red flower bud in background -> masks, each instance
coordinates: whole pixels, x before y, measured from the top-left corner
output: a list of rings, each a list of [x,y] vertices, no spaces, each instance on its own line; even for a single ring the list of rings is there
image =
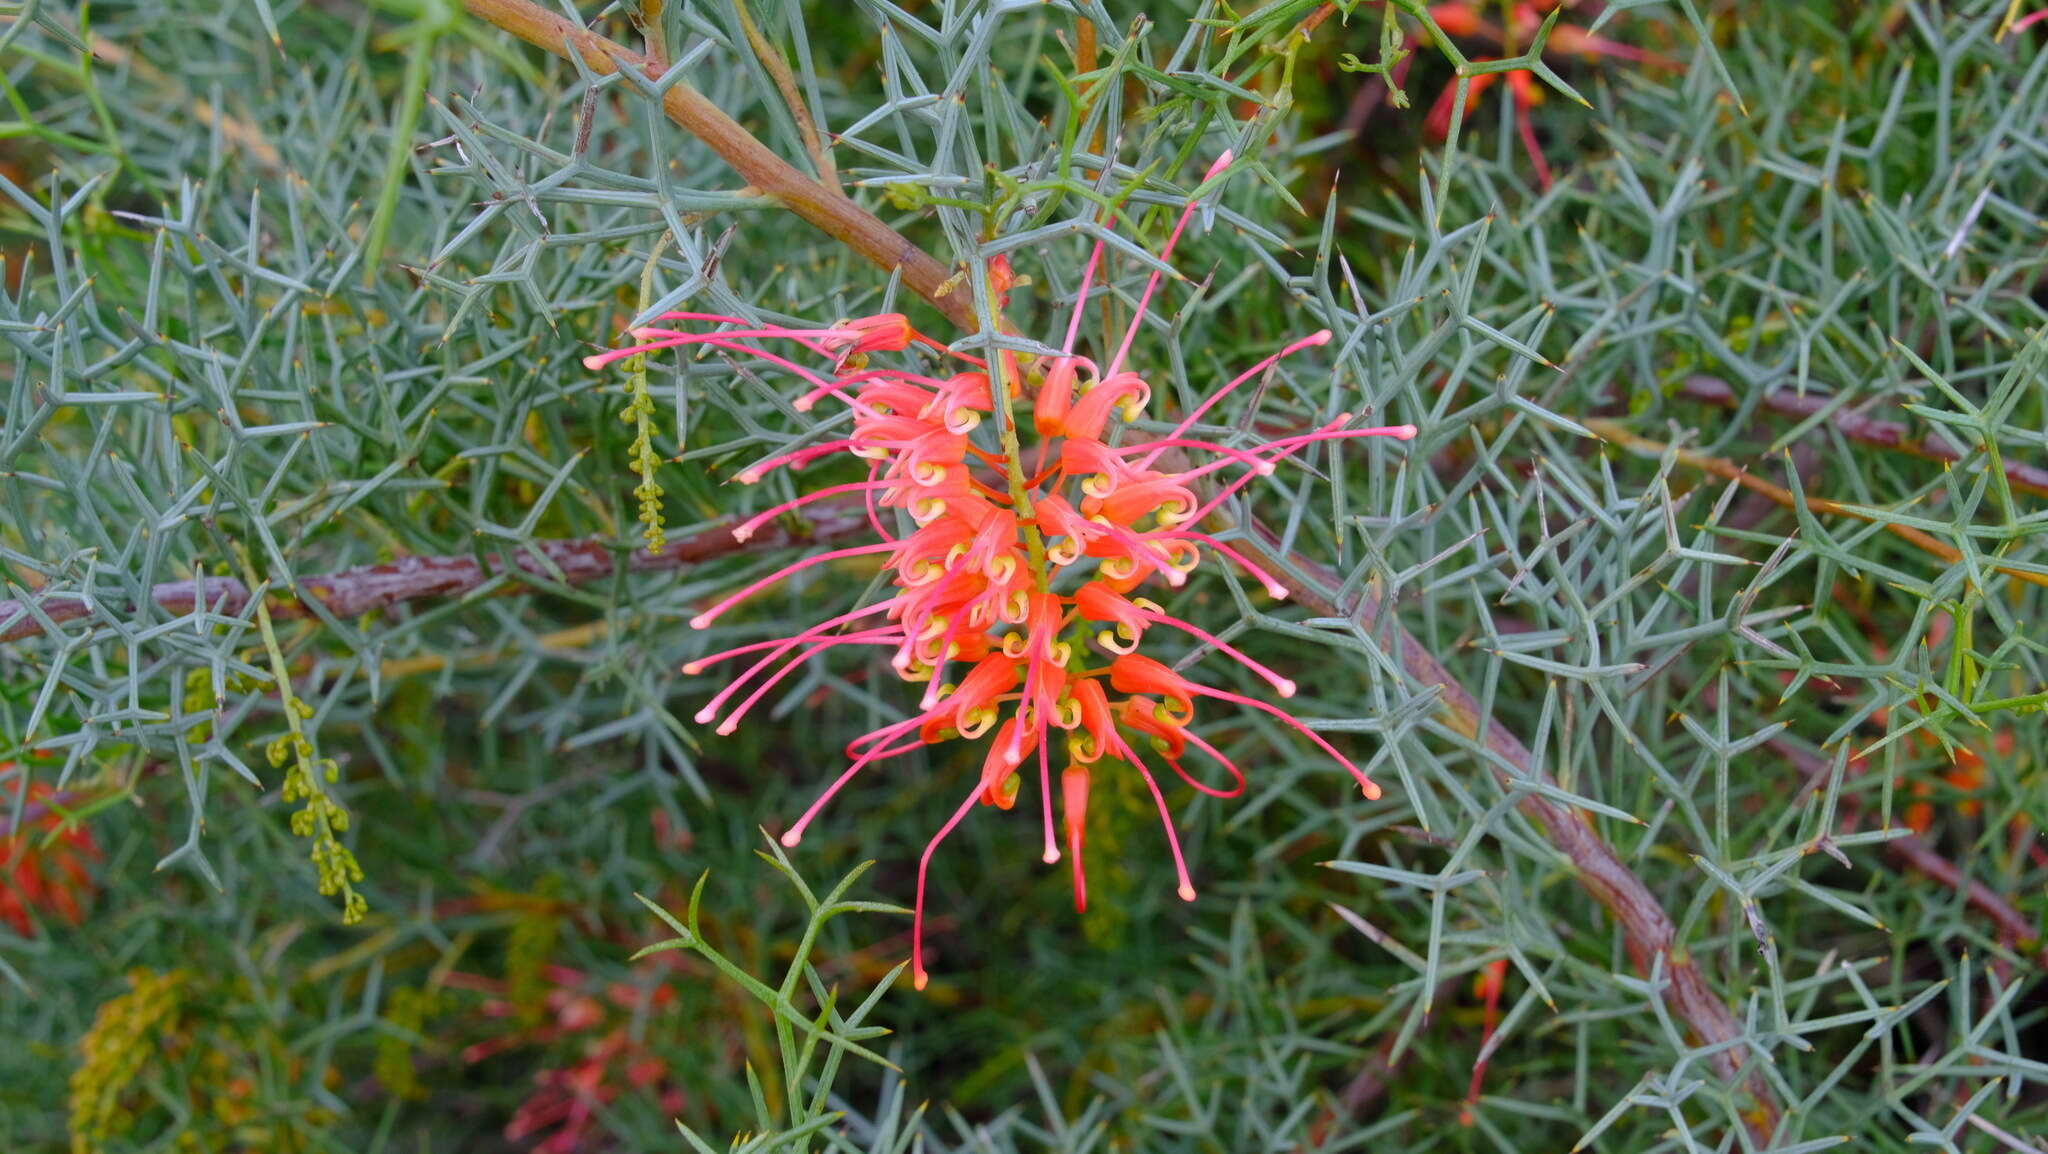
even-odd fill
[[[95,888],[85,863],[101,855],[88,829],[70,822],[57,803],[57,795],[48,787],[39,783],[28,786],[23,824],[0,838],[0,922],[22,937],[35,937],[37,917],[55,916],[74,926],[79,923]]]

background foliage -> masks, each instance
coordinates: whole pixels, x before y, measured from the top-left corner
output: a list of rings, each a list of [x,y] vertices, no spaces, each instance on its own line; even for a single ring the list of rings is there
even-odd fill
[[[573,14],[675,67],[653,81],[557,60],[492,26],[502,3],[15,4],[2,20],[0,550],[12,603],[0,617],[0,1130],[10,1149],[1082,1150],[1593,1149],[2043,1149],[2044,657],[2044,212],[2048,212],[2048,53],[2021,3],[1579,3],[1545,28],[1512,6],[943,4],[678,3]],[[780,381],[715,358],[654,358],[641,379],[581,370],[634,316],[673,307],[819,322],[898,306],[943,333],[939,310],[738,178],[650,97],[688,83],[806,174],[832,180],[950,268],[1017,267],[1008,320],[1038,338],[1065,316],[1091,237],[1112,239],[1104,328],[1127,316],[1171,215],[1216,153],[1241,156],[1139,347],[1154,385],[1182,401],[1299,334],[1336,334],[1225,411],[1225,428],[1367,412],[1423,428],[1406,450],[1348,448],[1258,486],[1238,517],[1306,595],[1278,605],[1218,574],[1179,592],[1176,609],[1296,672],[1308,716],[1389,785],[1367,803],[1314,750],[1254,716],[1216,719],[1207,736],[1259,770],[1241,802],[1176,797],[1204,898],[1179,904],[1138,790],[1104,807],[1096,901],[1078,918],[1029,821],[977,820],[943,852],[932,988],[897,987],[914,856],[979,755],[945,745],[859,787],[790,855],[755,856],[837,767],[839,744],[908,705],[899,687],[843,662],[794,681],[773,723],[719,739],[686,722],[717,682],[678,671],[713,644],[686,624],[708,596],[789,556],[720,546],[720,519],[770,502],[724,482],[742,465],[817,431]],[[816,617],[867,578],[853,569],[785,592],[713,640]],[[1644,890],[1621,909],[1580,850],[1597,842]],[[1634,950],[1626,910],[1670,919],[1670,955]],[[650,501],[673,551],[634,563]],[[341,581],[327,575],[405,557],[445,559]]]

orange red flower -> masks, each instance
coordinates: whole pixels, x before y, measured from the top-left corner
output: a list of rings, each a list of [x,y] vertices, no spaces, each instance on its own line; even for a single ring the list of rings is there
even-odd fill
[[[754,358],[795,376],[805,387],[798,409],[833,400],[853,413],[851,436],[770,457],[739,472],[744,484],[839,453],[866,463],[867,480],[820,488],[751,516],[733,530],[742,540],[775,517],[829,496],[862,493],[877,542],[815,553],[743,587],[694,617],[702,629],[759,592],[813,567],[861,557],[876,557],[891,577],[889,596],[785,637],[737,646],[689,662],[685,673],[750,659],[696,716],[726,734],[778,684],[812,658],[847,646],[885,649],[899,678],[925,687],[915,714],[857,737],[846,746],[848,766],[781,837],[793,847],[831,799],[871,765],[935,742],[993,736],[972,787],[926,848],[919,864],[912,947],[915,984],[927,982],[922,936],[928,868],[939,845],[976,805],[1010,809],[1022,792],[1025,764],[1036,760],[1046,863],[1072,858],[1077,908],[1085,908],[1084,832],[1093,776],[1115,764],[1138,774],[1156,804],[1183,899],[1196,896],[1163,791],[1127,730],[1198,790],[1225,798],[1243,791],[1243,773],[1190,729],[1199,698],[1232,702],[1277,716],[1346,767],[1369,798],[1380,792],[1366,774],[1296,718],[1262,701],[1202,685],[1136,650],[1155,626],[1186,634],[1266,680],[1282,698],[1295,693],[1293,682],[1136,592],[1147,583],[1179,587],[1210,553],[1238,566],[1277,598],[1287,590],[1238,551],[1195,527],[1251,480],[1311,445],[1360,437],[1412,438],[1413,426],[1352,427],[1348,414],[1306,433],[1240,449],[1200,438],[1195,426],[1218,402],[1283,358],[1329,340],[1327,331],[1296,340],[1210,394],[1163,437],[1121,445],[1122,425],[1143,417],[1155,390],[1125,362],[1161,276],[1154,272],[1115,354],[1104,365],[1075,352],[1079,324],[1103,251],[1099,242],[1088,262],[1059,353],[1035,358],[1006,354],[994,366],[946,347],[893,314],[814,328],[757,326],[736,317],[671,312],[660,319],[710,324],[706,332],[652,326],[632,331],[641,343],[586,358],[590,369],[659,349],[699,346]],[[868,366],[861,354],[904,350],[930,348],[960,367],[948,376]],[[1190,747],[1221,764],[1236,783],[1229,791],[1199,784],[1181,764]],[[836,359],[829,369],[808,367],[765,346],[778,340]],[[1189,201],[1159,258],[1166,262],[1196,206]],[[1171,468],[1167,452],[1207,455],[1206,463]],[[1055,791],[1063,808],[1064,840],[1054,832]],[[1022,428],[1037,433],[1028,468]],[[1236,472],[1204,496],[1208,476]],[[1066,762],[1054,791],[1053,758]],[[1229,164],[1228,153],[1208,173],[1216,178]],[[1030,420],[1020,412],[1028,388]]]

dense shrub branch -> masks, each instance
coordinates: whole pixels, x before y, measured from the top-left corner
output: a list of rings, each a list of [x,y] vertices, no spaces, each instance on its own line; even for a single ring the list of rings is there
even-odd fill
[[[600,537],[537,541],[511,554],[495,554],[481,560],[474,556],[415,556],[298,579],[296,598],[274,596],[266,603],[272,618],[307,616],[311,600],[336,618],[348,618],[410,601],[462,596],[476,590],[501,571],[512,568],[539,580],[578,585],[612,575],[623,561],[633,573],[676,569],[734,554],[837,539],[866,526],[863,516],[821,501],[807,528],[798,529],[782,524],[764,528],[744,543],[734,538],[729,522],[723,521],[655,552]],[[150,590],[153,604],[172,615],[185,615],[200,608],[225,617],[239,616],[249,608],[250,590],[242,581],[224,576],[159,583]],[[0,601],[0,643],[42,635],[49,627],[91,616],[95,602],[77,593],[47,599]],[[526,581],[510,582],[505,593],[528,590]]]
[[[756,189],[769,196],[798,216],[885,270],[902,270],[903,283],[964,329],[975,328],[969,296],[948,294],[949,269],[838,190],[803,174],[679,77],[665,82],[661,105],[670,119],[710,147]],[[651,81],[661,81],[666,66],[525,0],[464,0],[470,13],[532,44],[567,59],[572,47],[592,71],[607,76],[624,67],[635,69]]]

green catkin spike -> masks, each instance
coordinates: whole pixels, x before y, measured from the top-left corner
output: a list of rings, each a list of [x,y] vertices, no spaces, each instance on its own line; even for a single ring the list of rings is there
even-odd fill
[[[642,354],[627,360],[627,405],[619,414],[621,420],[635,426],[635,438],[630,448],[630,467],[640,480],[633,493],[639,504],[639,522],[642,527],[642,537],[650,554],[660,554],[665,547],[663,500],[665,493],[655,476],[663,460],[653,446],[656,412],[647,380],[646,355]],[[643,268],[639,287],[638,310],[644,312],[652,301],[652,280],[658,261],[672,234],[665,231],[655,244]]]
[[[339,767],[333,760],[320,757],[303,724],[315,714],[309,703],[297,696],[265,600],[256,601],[256,619],[289,732],[267,744],[266,757],[272,767],[287,770],[280,793],[286,804],[305,803],[290,819],[293,835],[313,841],[308,859],[314,864],[318,893],[342,898],[342,921],[346,926],[360,922],[367,912],[367,899],[354,887],[366,877],[353,852],[339,840],[349,826],[349,814],[324,788],[339,781]],[[245,579],[253,590],[260,588],[253,569],[244,556]]]

